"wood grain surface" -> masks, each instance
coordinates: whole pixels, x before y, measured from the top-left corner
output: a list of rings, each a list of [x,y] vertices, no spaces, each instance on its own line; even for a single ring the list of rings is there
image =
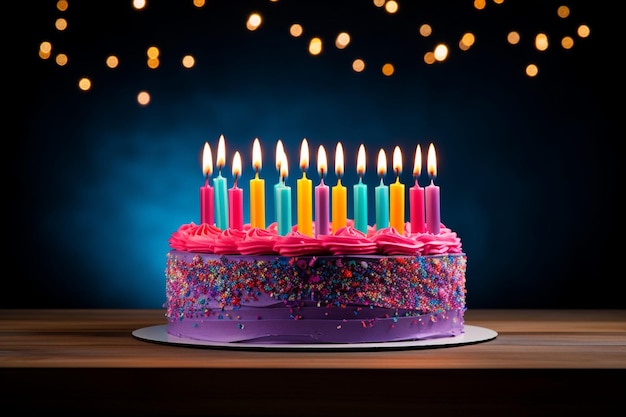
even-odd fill
[[[622,390],[609,381],[626,377],[626,310],[467,310],[466,324],[489,328],[499,333],[495,339],[476,344],[427,349],[356,351],[249,351],[179,346],[147,342],[131,335],[134,330],[165,323],[164,310],[0,310],[0,378],[3,396],[18,403],[22,412],[60,411],[66,414],[115,415],[377,415],[419,410],[506,415],[539,415],[593,413],[621,404]]]

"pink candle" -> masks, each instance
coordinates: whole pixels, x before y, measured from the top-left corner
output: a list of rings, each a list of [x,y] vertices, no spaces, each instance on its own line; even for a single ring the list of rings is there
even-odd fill
[[[435,148],[432,142],[429,147],[428,156],[428,172],[431,180],[430,185],[425,188],[425,200],[426,204],[425,209],[427,233],[440,234],[440,188],[433,183],[437,173]]]
[[[320,145],[318,149],[318,172],[320,176],[320,181],[319,185],[315,187],[315,231],[317,236],[322,235],[329,235],[329,229],[329,187],[324,184],[324,176],[327,171],[327,162],[326,153],[324,147]]]
[[[201,224],[206,223],[212,225],[214,224],[214,189],[209,183],[209,177],[212,173],[212,154],[210,146],[206,141],[205,143],[203,153],[203,172],[205,176],[205,185],[200,188],[200,220]]]
[[[415,185],[410,188],[410,211],[411,233],[425,233],[425,211],[424,202],[425,196],[424,189],[419,186],[418,179],[421,173],[421,148],[419,143],[416,148],[413,173],[415,180]]]
[[[237,186],[238,179],[241,175],[242,165],[240,153],[237,151],[233,158],[233,166],[232,171],[234,178],[234,186],[228,190],[229,206],[229,224],[232,229],[243,230],[243,190]]]

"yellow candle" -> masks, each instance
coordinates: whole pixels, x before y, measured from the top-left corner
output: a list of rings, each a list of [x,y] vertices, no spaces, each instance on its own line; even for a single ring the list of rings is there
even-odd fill
[[[308,236],[313,236],[312,227],[312,181],[306,177],[306,171],[309,165],[309,148],[306,138],[302,140],[300,156],[300,166],[302,170],[302,178],[297,180],[297,199],[298,231]]]
[[[404,234],[405,201],[405,189],[404,184],[400,183],[399,177],[402,171],[402,158],[400,148],[396,145],[393,155],[393,167],[396,174],[396,182],[390,185],[390,211],[389,216],[390,226],[395,228],[398,233]]]
[[[344,170],[344,157],[342,145],[339,141],[336,147],[335,164],[335,170],[337,177],[337,184],[332,189],[332,232],[334,233],[339,229],[346,226],[347,222],[347,191],[346,187],[342,185],[341,180]]]
[[[250,180],[250,224],[252,228],[256,228],[265,229],[265,183],[263,179],[259,178],[259,172],[262,166],[262,157],[259,139],[255,138],[253,145],[253,155],[252,159],[255,172],[255,177]]]

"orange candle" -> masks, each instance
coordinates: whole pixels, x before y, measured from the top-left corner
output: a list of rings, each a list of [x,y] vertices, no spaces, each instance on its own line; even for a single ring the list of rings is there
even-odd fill
[[[346,187],[342,185],[341,180],[344,170],[344,157],[343,148],[341,142],[338,142],[336,147],[335,160],[335,170],[337,177],[337,184],[332,189],[332,217],[331,221],[333,234],[339,229],[346,226],[347,222],[347,191]]]
[[[300,166],[302,170],[302,178],[297,180],[297,201],[298,231],[308,236],[313,236],[312,227],[312,181],[306,177],[306,172],[309,166],[309,152],[308,141],[304,138],[301,145],[300,156]]]
[[[390,192],[390,212],[389,214],[390,226],[395,228],[399,234],[404,234],[405,201],[405,189],[404,184],[401,183],[399,178],[402,171],[402,157],[400,148],[396,145],[393,155],[393,168],[396,174],[396,179],[395,183],[391,184],[389,188]]]
[[[259,178],[259,172],[262,166],[262,157],[259,139],[255,138],[253,145],[252,160],[252,164],[255,171],[255,177],[250,180],[250,224],[252,228],[256,228],[265,229],[265,183],[263,179]]]

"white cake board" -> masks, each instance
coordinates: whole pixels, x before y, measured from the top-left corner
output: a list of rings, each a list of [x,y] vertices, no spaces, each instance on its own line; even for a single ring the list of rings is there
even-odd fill
[[[199,340],[174,336],[167,333],[167,325],[156,325],[137,329],[131,334],[138,339],[150,342],[179,346],[202,348],[213,348],[237,350],[263,350],[300,351],[304,350],[313,351],[321,351],[325,350],[338,351],[387,350],[425,349],[458,346],[485,342],[497,338],[497,332],[483,327],[465,325],[465,333],[455,336],[420,340],[389,342],[340,343],[282,344],[277,343],[215,342]]]

